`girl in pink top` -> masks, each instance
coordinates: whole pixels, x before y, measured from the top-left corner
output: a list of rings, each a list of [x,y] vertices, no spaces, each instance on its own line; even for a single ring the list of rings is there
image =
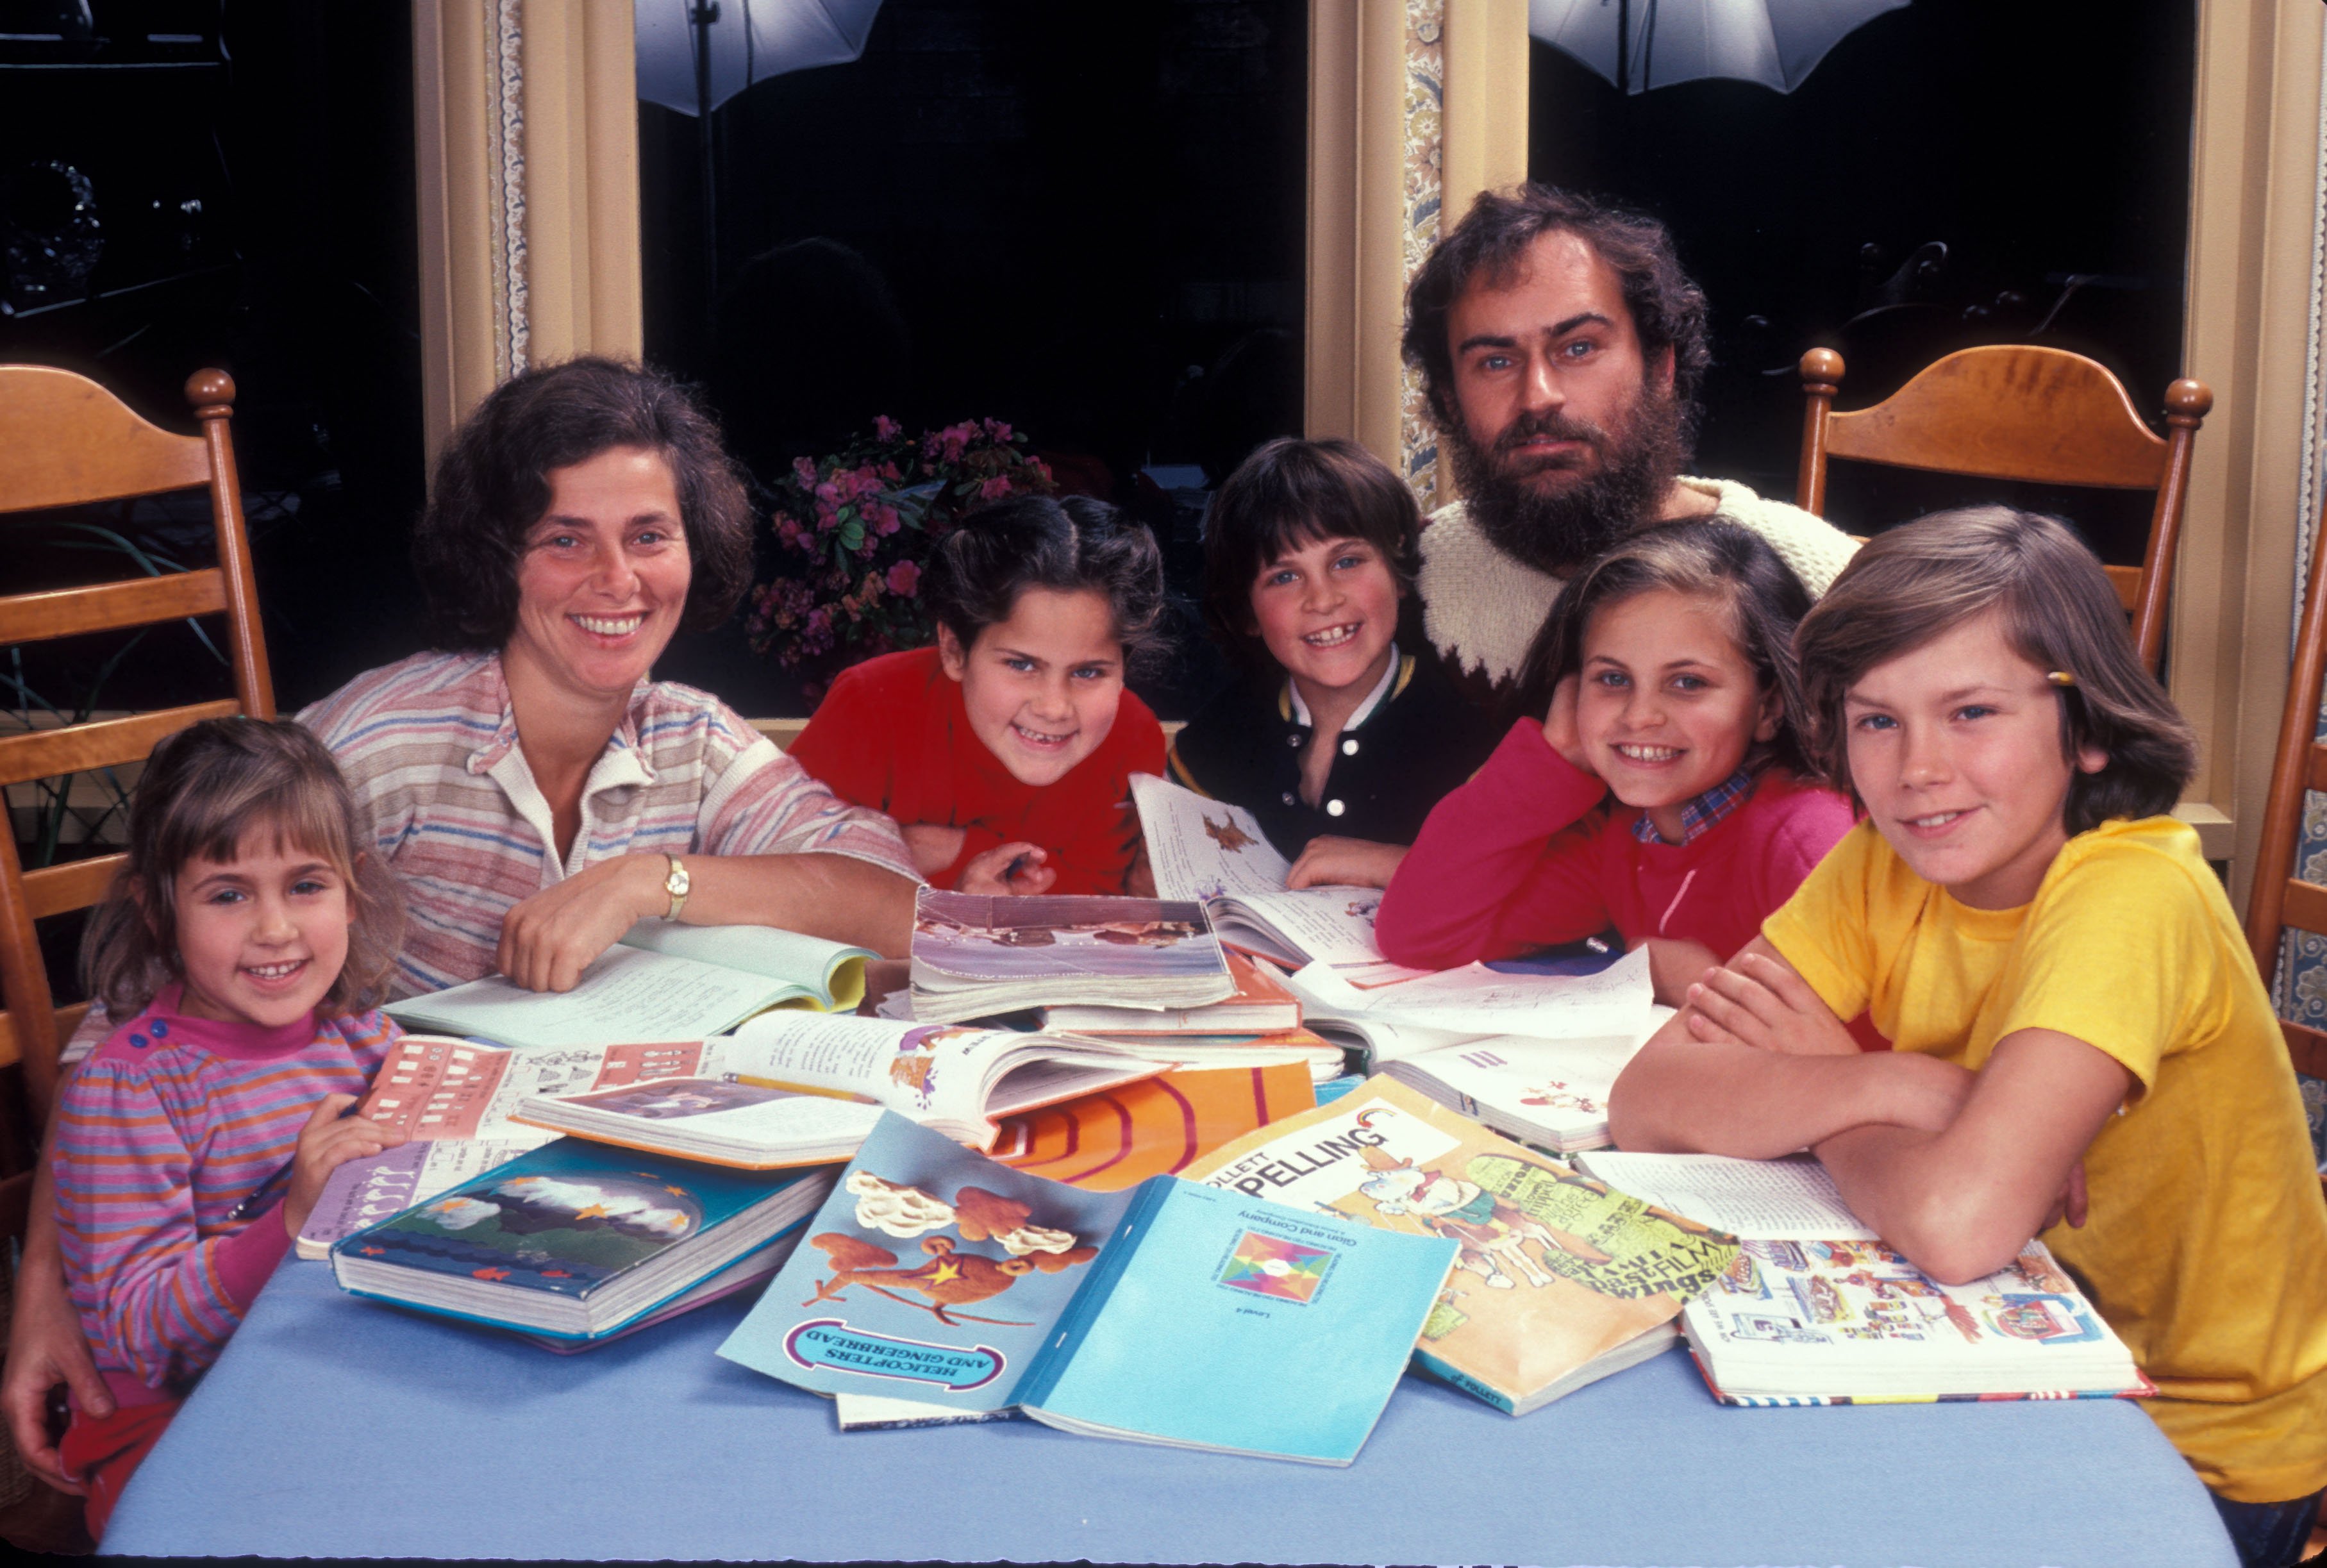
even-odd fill
[[[1648,945],[1659,1001],[1678,1004],[1690,983],[1750,938],[1854,822],[1848,801],[1813,781],[1798,738],[1804,708],[1790,641],[1809,594],[1768,544],[1748,529],[1718,518],[1660,525],[1627,537],[1571,580],[1530,653],[1526,688],[1548,704],[1546,718],[1519,720],[1483,768],[1437,806],[1385,892],[1376,928],[1384,956],[1398,963],[1439,969],[1618,930],[1628,949]]]
[[[356,847],[362,840],[350,793],[322,743],[295,724],[233,717],[198,724],[157,745],[143,776],[130,820],[127,863],[89,927],[84,952],[92,989],[121,1023],[66,1085],[57,1117],[53,1166],[60,1237],[70,1293],[115,1408],[102,1416],[77,1405],[61,1452],[87,1491],[89,1528],[98,1536],[121,1489],[192,1382],[210,1364],[309,1214],[332,1169],[404,1139],[363,1119],[341,1120],[400,1031],[375,1008],[396,952],[402,915],[393,878]]]

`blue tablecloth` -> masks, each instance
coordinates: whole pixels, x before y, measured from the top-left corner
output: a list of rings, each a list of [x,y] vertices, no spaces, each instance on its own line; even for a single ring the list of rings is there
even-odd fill
[[[2136,1405],[2093,1401],[1744,1411],[1715,1405],[1684,1353],[1665,1354],[1518,1421],[1418,1376],[1406,1378],[1354,1467],[1336,1470],[1075,1437],[1028,1422],[841,1436],[826,1402],[719,1359],[712,1352],[745,1309],[734,1299],[589,1353],[560,1358],[518,1340],[343,1297],[322,1264],[287,1262],[128,1489],[104,1543],[108,1553],[431,1557],[1327,1563],[1602,1563],[2229,1564],[2235,1560],[2201,1487]]]

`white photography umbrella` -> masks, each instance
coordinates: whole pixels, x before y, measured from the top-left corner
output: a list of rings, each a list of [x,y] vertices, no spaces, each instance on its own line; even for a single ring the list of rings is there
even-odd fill
[[[690,116],[706,113],[757,81],[791,71],[860,59],[881,0],[635,0],[634,17],[638,98]]]
[[[1559,49],[1629,93],[1713,77],[1754,81],[1781,92],[1793,91],[1841,38],[1878,14],[1905,6],[1910,0],[1529,0],[1529,34]]]

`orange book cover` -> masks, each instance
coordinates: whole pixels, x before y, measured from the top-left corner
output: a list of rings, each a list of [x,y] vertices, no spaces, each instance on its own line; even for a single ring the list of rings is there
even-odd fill
[[[1269,1123],[1315,1106],[1310,1071],[1304,1062],[1285,1062],[1264,1067],[1178,1068],[1149,1079],[1105,1090],[1001,1121],[991,1157],[1014,1168],[1097,1191],[1122,1190],[1154,1174],[1177,1173],[1205,1154]]]

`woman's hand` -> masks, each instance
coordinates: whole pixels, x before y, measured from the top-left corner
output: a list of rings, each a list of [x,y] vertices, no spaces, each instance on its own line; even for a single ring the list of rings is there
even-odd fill
[[[1325,835],[1313,838],[1288,872],[1287,888],[1296,890],[1322,884],[1386,888],[1411,846]]]
[[[1792,967],[1774,957],[1749,947],[1726,967],[1714,967],[1685,993],[1690,1008],[1683,1016],[1693,1037],[1713,1042],[1732,1042],[1789,1054],[1856,1055],[1859,1048],[1842,1022]]]
[[[667,912],[670,897],[665,886],[670,858],[661,854],[635,853],[607,860],[565,879],[513,906],[504,919],[497,958],[499,971],[521,987],[537,991],[565,992],[575,988],[584,968],[618,941],[638,920]]]
[[[969,860],[956,883],[957,891],[976,894],[1030,896],[1045,892],[1057,882],[1057,869],[1048,864],[1049,853],[1033,843],[1018,841],[1003,844]],[[959,829],[948,830],[959,835]]]
[[[304,1227],[332,1171],[350,1160],[371,1156],[407,1141],[402,1130],[382,1126],[368,1118],[343,1115],[359,1100],[354,1094],[332,1094],[319,1100],[301,1131],[294,1157],[292,1180],[282,1204],[282,1221],[294,1242]]]
[[[966,828],[932,824],[901,825],[901,832],[913,860],[916,869],[924,879],[931,877],[949,867],[961,854],[967,837]]]
[[[1581,676],[1570,674],[1556,683],[1543,727],[1546,740],[1554,751],[1580,772],[1596,777],[1583,745],[1576,718]]]

